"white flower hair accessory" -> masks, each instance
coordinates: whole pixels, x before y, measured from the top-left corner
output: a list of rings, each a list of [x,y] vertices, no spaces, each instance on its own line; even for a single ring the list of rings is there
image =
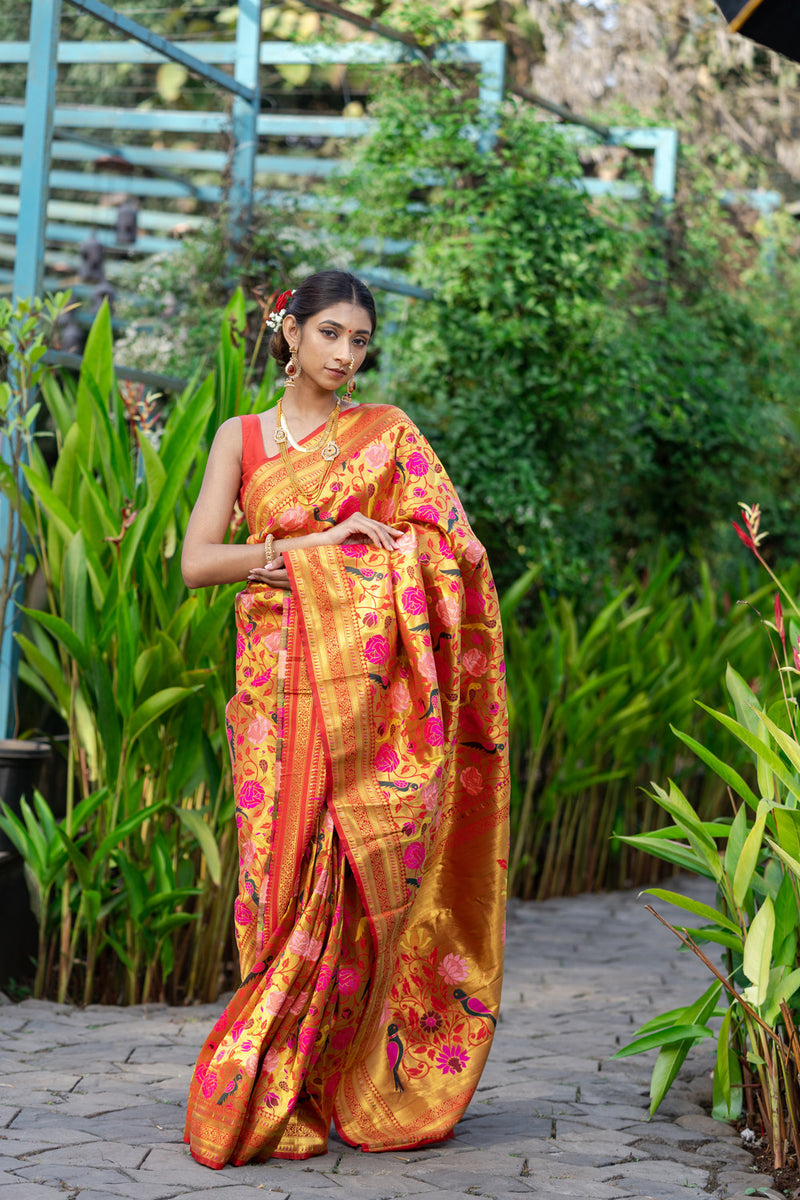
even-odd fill
[[[294,294],[294,290],[286,290],[278,295],[265,320],[265,325],[275,332],[281,329],[289,303]]]

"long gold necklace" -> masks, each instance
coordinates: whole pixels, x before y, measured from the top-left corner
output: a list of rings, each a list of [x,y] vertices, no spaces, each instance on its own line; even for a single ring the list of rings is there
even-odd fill
[[[337,396],[336,404],[330,415],[320,438],[308,451],[320,450],[320,456],[325,461],[326,466],[317,485],[309,495],[302,487],[290,459],[287,446],[288,434],[282,409],[282,397],[278,400],[276,412],[276,428],[273,436],[278,446],[282,461],[290,480],[301,497],[308,503],[312,503],[320,494],[330,474],[335,460],[340,452],[336,439],[340,412],[341,398]]]

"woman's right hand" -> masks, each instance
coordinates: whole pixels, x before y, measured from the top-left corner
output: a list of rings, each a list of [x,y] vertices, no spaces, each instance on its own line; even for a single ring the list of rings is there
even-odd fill
[[[390,551],[394,549],[394,542],[404,535],[402,531],[368,517],[359,512],[355,512],[338,524],[325,531],[322,535],[327,545],[341,545],[345,543],[363,543],[370,541],[376,546]]]

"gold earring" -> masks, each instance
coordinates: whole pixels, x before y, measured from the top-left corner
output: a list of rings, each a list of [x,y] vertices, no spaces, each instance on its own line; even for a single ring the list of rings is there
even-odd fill
[[[290,359],[284,368],[284,372],[287,382],[287,386],[293,386],[296,380],[300,375],[302,370],[296,356],[296,352],[294,348],[290,348]]]

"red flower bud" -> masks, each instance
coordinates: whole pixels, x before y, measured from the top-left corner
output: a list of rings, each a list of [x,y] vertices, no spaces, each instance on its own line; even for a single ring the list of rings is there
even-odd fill
[[[747,533],[734,521],[731,522],[741,540],[748,548],[754,551],[757,549],[751,536]]]
[[[785,652],[785,627],[780,597],[777,592],[774,597],[774,602],[775,620],[777,631],[781,639],[782,644]]]

